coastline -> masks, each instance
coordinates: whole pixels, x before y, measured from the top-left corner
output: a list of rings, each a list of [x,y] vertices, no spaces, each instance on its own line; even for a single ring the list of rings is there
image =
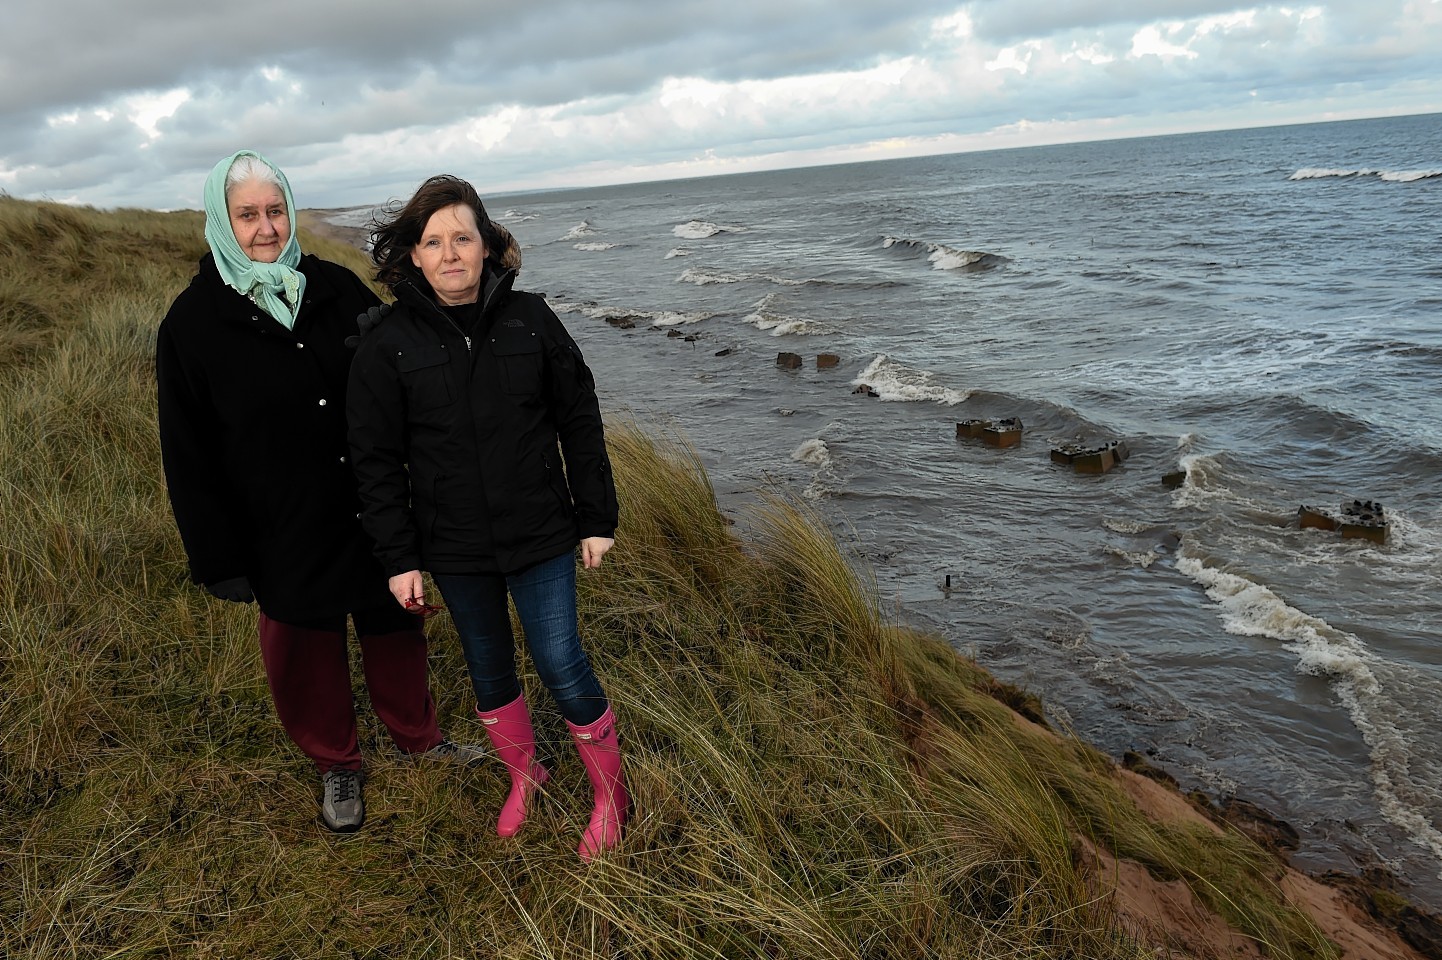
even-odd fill
[[[1442,958],[1442,921],[1411,904],[1379,867],[1356,877],[1329,871],[1313,876],[1290,864],[1285,837],[1292,828],[1261,809],[1218,809],[1205,794],[1184,792],[1172,776],[1141,759],[1114,758],[1116,776],[1135,804],[1149,817],[1160,822],[1178,822],[1220,834],[1230,824],[1276,857],[1281,873],[1280,886],[1297,907],[1306,912],[1338,947],[1343,958]],[[1140,863],[1115,857],[1082,841],[1084,858],[1092,861],[1097,879],[1110,877],[1119,915],[1129,928],[1190,957],[1265,956],[1256,943],[1229,927],[1221,917],[1199,902],[1179,880],[1158,881]],[[364,249],[367,230],[330,223],[325,214],[338,211],[311,209],[301,211],[300,227],[318,236]],[[1023,714],[1017,713],[1018,723],[1032,723]]]

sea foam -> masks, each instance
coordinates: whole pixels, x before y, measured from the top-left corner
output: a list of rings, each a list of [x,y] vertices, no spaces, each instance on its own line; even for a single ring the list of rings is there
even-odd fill
[[[699,240],[711,237],[720,233],[745,232],[745,227],[719,225],[708,221],[692,220],[686,223],[675,226],[672,231],[675,236],[682,239]]]
[[[666,327],[698,323],[711,318],[715,314],[699,311],[680,312],[676,311],[651,311],[557,300],[548,303],[556,313],[577,314],[610,322],[629,320],[636,324],[644,323],[657,327]]]
[[[1176,568],[1197,582],[1219,607],[1223,630],[1234,635],[1261,636],[1281,641],[1296,657],[1296,671],[1303,674],[1325,678],[1347,711],[1368,749],[1374,792],[1384,817],[1407,832],[1412,840],[1442,860],[1442,833],[1422,810],[1436,791],[1414,781],[1411,770],[1411,743],[1392,717],[1402,711],[1377,679],[1376,669],[1384,665],[1358,637],[1290,606],[1269,589],[1246,578],[1210,567],[1196,557],[1180,556]]]
[[[852,382],[853,386],[869,385],[883,401],[919,401],[936,402],[951,406],[964,402],[970,395],[970,391],[953,389],[938,383],[935,375],[929,372],[912,368],[891,359],[886,354],[879,354]]]
[[[589,220],[583,220],[560,238],[563,241],[574,241],[593,234],[594,230],[593,226]]]
[[[1363,168],[1350,169],[1346,168],[1302,168],[1293,173],[1288,179],[1293,181],[1330,178],[1375,177],[1384,182],[1413,182],[1442,176],[1442,169],[1386,170]]]

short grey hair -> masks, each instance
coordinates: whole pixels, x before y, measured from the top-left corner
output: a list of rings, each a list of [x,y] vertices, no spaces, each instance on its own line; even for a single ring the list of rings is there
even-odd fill
[[[225,181],[225,193],[228,200],[233,188],[247,182],[256,181],[273,185],[281,189],[283,195],[285,190],[278,172],[265,160],[255,154],[244,154],[235,160],[228,172]]]

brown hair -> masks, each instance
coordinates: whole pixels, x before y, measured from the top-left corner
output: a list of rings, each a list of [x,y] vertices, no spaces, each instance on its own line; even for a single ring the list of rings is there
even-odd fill
[[[429,177],[397,211],[394,203],[371,223],[372,259],[377,268],[375,279],[391,288],[405,279],[413,282],[429,295],[434,294],[422,273],[411,261],[411,254],[431,216],[447,207],[459,204],[470,208],[474,213],[489,259],[500,259],[513,242],[508,232],[491,221],[477,192],[468,181],[447,174]]]

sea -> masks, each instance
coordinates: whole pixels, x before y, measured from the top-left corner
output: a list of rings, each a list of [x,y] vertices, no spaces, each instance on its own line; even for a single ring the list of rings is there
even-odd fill
[[[494,197],[487,210],[522,242],[521,288],[544,293],[586,355],[607,414],[684,437],[700,452],[724,510],[741,522],[761,493],[779,491],[811,505],[877,586],[886,615],[939,635],[1002,680],[1039,695],[1052,722],[1117,758],[1132,750],[1214,800],[1248,800],[1290,823],[1301,836],[1292,862],[1312,872],[1386,867],[1407,884],[1403,894],[1425,908],[1442,905],[1442,114],[1091,142]],[[1020,443],[997,447],[957,425],[979,419],[1000,439],[1008,420],[1020,420]],[[359,226],[374,211],[369,206],[332,217]],[[485,171],[454,170],[483,191]]]

